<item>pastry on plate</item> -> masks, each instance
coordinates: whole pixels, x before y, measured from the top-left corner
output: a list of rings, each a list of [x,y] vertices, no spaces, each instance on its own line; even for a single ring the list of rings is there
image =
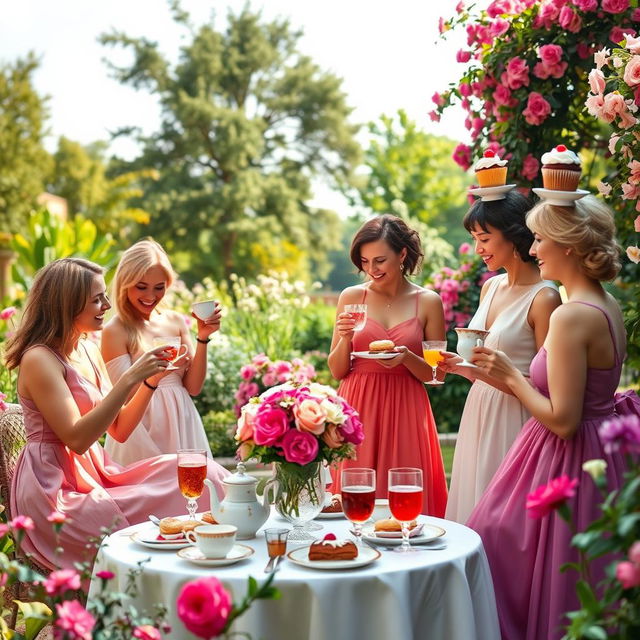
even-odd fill
[[[343,512],[341,494],[335,494],[331,496],[331,503],[326,504],[322,510],[322,513],[339,513]]]
[[[159,525],[159,530],[161,538],[168,540],[177,539],[183,537],[183,521],[177,518],[169,517],[165,517],[160,520]]]
[[[401,532],[401,525],[399,521],[394,518],[387,518],[378,520],[374,524],[374,531],[387,532]],[[417,522],[418,521],[414,520],[409,523],[409,530],[413,529],[417,526]]]
[[[337,540],[334,534],[328,533],[323,540],[313,542],[309,548],[309,553],[308,557],[310,561],[335,560],[348,560],[355,559],[358,555],[358,549],[354,542],[346,540]]]
[[[376,353],[390,353],[394,352],[395,344],[392,340],[385,339],[383,340],[378,340],[370,342],[369,347],[369,353],[375,354]]]

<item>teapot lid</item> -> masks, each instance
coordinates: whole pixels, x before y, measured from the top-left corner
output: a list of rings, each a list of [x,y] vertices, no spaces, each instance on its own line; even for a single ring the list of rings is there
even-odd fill
[[[244,485],[257,484],[257,479],[250,475],[245,473],[246,467],[243,462],[238,462],[235,473],[231,474],[223,479],[223,483],[229,485]]]

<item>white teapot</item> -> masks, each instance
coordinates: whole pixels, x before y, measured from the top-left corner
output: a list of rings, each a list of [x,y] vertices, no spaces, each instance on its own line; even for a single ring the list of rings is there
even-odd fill
[[[256,487],[258,480],[254,477],[245,473],[247,467],[239,461],[236,472],[221,480],[225,486],[225,496],[223,500],[219,501],[214,484],[208,479],[203,480],[209,488],[210,498],[210,509],[214,518],[218,523],[235,525],[238,529],[236,539],[244,540],[254,538],[258,529],[262,526],[269,516],[270,512],[270,506],[267,498],[268,492],[264,493],[263,502],[259,501],[256,492]]]

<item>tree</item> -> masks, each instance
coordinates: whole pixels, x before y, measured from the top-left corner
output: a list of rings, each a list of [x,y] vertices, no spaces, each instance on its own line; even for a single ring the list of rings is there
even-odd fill
[[[21,228],[26,221],[28,213],[35,204],[37,196],[44,190],[44,179],[49,169],[51,161],[49,155],[43,147],[43,138],[46,134],[45,123],[47,116],[46,99],[38,95],[33,86],[32,75],[38,65],[38,61],[32,53],[24,59],[18,59],[12,64],[0,64],[0,231],[13,232]]]
[[[144,192],[138,185],[145,179],[154,180],[157,176],[157,171],[151,170],[129,171],[111,178],[105,154],[108,145],[103,142],[97,142],[84,146],[65,137],[60,137],[55,155],[53,171],[49,179],[49,190],[67,200],[70,217],[80,214],[92,220],[102,234],[109,233],[121,239],[130,238],[133,227],[137,224],[148,224],[150,217],[149,213],[140,208],[128,206],[132,200],[143,196]]]
[[[229,14],[225,32],[216,31],[213,23],[195,27],[189,23],[189,17],[175,2],[171,3],[176,23],[190,30],[191,42],[182,47],[178,63],[171,66],[155,43],[143,38],[137,40],[117,32],[102,35],[102,44],[125,47],[133,52],[134,62],[126,68],[111,67],[117,80],[156,94],[162,106],[161,129],[147,138],[132,130],[121,132],[136,135],[144,150],[131,166],[158,169],[160,179],[149,187],[143,203],[152,214],[149,231],[171,249],[199,249],[205,262],[201,268],[210,274],[227,277],[234,271],[242,272],[239,258],[252,254],[248,246],[265,231],[277,246],[287,240],[310,255],[311,264],[323,271],[326,251],[337,244],[336,218],[308,207],[311,179],[318,175],[335,184],[348,180],[360,152],[354,137],[358,129],[346,121],[351,111],[341,90],[341,80],[320,68],[296,49],[301,33],[293,30],[285,19],[262,24],[261,17],[245,8],[239,15]]]

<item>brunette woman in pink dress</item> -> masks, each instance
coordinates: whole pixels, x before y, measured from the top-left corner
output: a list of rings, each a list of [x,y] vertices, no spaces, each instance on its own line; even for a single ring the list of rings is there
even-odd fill
[[[354,265],[368,277],[366,283],[344,289],[338,300],[337,317],[328,363],[333,376],[341,382],[338,392],[359,412],[365,431],[364,442],[357,447],[357,459],[345,461],[334,472],[333,492],[339,490],[341,469],[351,467],[368,467],[376,470],[376,497],[387,498],[387,471],[394,467],[418,467],[424,472],[424,492],[423,513],[443,517],[446,505],[447,491],[441,452],[435,423],[423,382],[432,379],[432,371],[422,357],[422,340],[445,340],[445,323],[442,303],[438,295],[411,282],[408,277],[419,269],[423,257],[419,235],[400,218],[384,214],[366,222],[356,234],[352,242],[350,256]],[[352,352],[367,352],[372,341],[385,339],[394,341],[396,356],[385,360],[364,359],[352,356]],[[345,310],[345,304],[362,303],[367,304],[367,319],[363,330],[354,331],[356,318]]]
[[[162,359],[162,347],[143,353],[112,387],[98,347],[83,336],[102,329],[105,313],[110,308],[101,267],[84,259],[64,258],[50,263],[38,272],[29,293],[20,326],[7,345],[6,362],[10,370],[19,367],[17,390],[24,413],[27,443],[18,460],[12,483],[11,513],[32,517],[35,528],[26,532],[22,547],[43,567],[72,567],[73,563],[91,558],[96,550],[86,547],[91,537],[100,537],[102,528],[120,528],[147,520],[148,514],[175,516],[185,513],[185,500],[178,489],[176,455],[166,455],[144,460],[126,467],[112,463],[97,440],[107,432],[118,441],[125,441],[138,424],[160,379],[166,374],[167,361]],[[65,552],[55,556],[56,540],[48,517],[55,510],[68,516],[57,542]],[[221,490],[220,481],[227,471],[210,460],[208,475]]]
[[[574,571],[560,572],[562,564],[578,561],[578,554],[570,544],[572,534],[566,523],[554,512],[540,519],[530,518],[525,507],[527,496],[539,487],[564,474],[579,481],[575,497],[568,502],[579,531],[599,516],[600,493],[581,466],[587,460],[601,458],[607,462],[607,478],[610,489],[621,485],[624,464],[620,454],[606,454],[598,434],[599,425],[619,413],[637,412],[640,401],[635,394],[615,395],[625,354],[626,337],[621,312],[614,298],[604,290],[601,281],[612,280],[620,269],[612,212],[594,196],[587,196],[572,207],[559,207],[540,203],[528,214],[527,224],[535,234],[531,252],[537,259],[542,278],[561,281],[569,299],[552,313],[547,338],[530,366],[530,383],[502,352],[477,347],[472,361],[499,383],[507,385],[531,415],[466,524],[480,533],[488,556],[494,582],[503,640],[557,640],[563,635],[562,626],[568,622],[563,614],[579,607],[575,586],[578,576]],[[595,585],[603,576],[605,560],[591,567],[591,577]]]

